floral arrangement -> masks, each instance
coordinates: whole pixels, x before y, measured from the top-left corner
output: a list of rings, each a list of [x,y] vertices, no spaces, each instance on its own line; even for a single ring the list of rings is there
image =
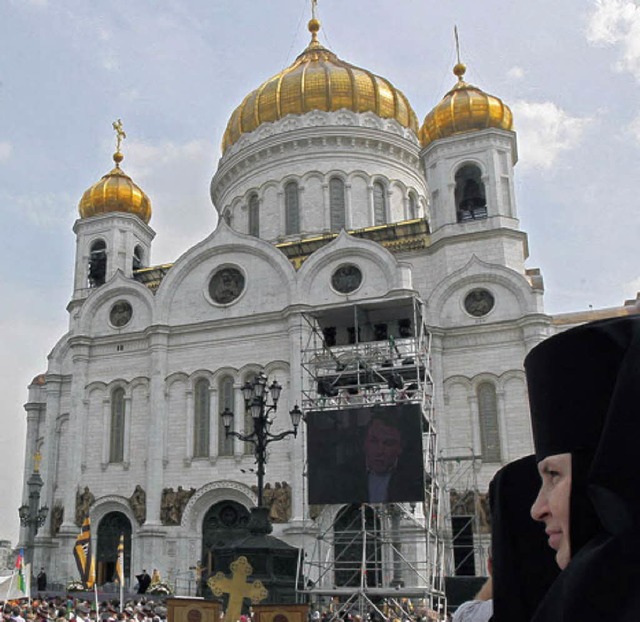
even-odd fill
[[[152,583],[146,591],[147,594],[164,595],[169,595],[173,593],[173,589],[171,587],[167,582],[163,581],[158,581]]]
[[[66,592],[76,592],[87,591],[87,589],[82,581],[78,580],[71,580],[66,586]]]

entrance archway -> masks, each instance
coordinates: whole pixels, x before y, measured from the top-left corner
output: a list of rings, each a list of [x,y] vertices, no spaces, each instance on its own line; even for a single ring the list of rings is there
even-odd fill
[[[249,521],[250,513],[246,507],[235,501],[226,500],[217,503],[210,507],[203,519],[202,532],[202,553],[201,558],[204,569],[202,577],[203,583],[214,570],[213,548],[223,547],[236,540],[248,534],[247,526]]]
[[[115,569],[117,558],[117,550],[120,536],[124,534],[124,576],[126,585],[130,576],[131,558],[131,542],[132,526],[125,514],[117,511],[107,513],[98,524],[97,539],[96,568],[96,578],[98,585],[115,581]]]
[[[371,506],[365,505],[352,504],[343,508],[338,514],[334,523],[334,552],[335,584],[339,587],[357,587],[361,585],[369,587],[381,586],[381,533],[379,517]],[[365,567],[363,569],[363,546],[364,550]]]

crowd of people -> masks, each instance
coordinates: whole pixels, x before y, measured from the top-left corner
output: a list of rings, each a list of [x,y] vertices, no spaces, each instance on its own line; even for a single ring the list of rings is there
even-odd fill
[[[95,601],[72,598],[66,598],[54,596],[34,599],[28,602],[13,601],[1,603],[3,614],[3,622],[124,622],[128,621],[137,622],[164,622],[167,617],[167,608],[163,603],[143,598],[126,601],[121,608],[118,600],[105,601],[99,602],[97,608]]]
[[[496,475],[489,490],[492,515],[492,579],[486,593],[458,608],[453,622],[547,622],[631,622],[640,620],[640,472],[637,461],[640,421],[640,317],[629,316],[585,324],[550,337],[532,349],[525,360],[535,454],[503,467]]]

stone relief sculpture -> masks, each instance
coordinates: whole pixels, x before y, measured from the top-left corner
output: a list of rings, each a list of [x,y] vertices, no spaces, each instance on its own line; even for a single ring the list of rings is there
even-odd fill
[[[265,506],[269,508],[269,517],[273,523],[285,523],[289,521],[291,517],[291,487],[285,481],[275,483],[273,488],[270,483],[265,484],[263,491],[263,502]],[[257,485],[252,486],[253,492],[257,494]]]
[[[454,489],[450,490],[450,509],[452,515],[477,516],[478,520],[479,529],[481,533],[490,533],[491,522],[488,493],[475,493],[471,490],[463,491],[459,492]]]
[[[82,523],[87,516],[89,516],[89,511],[91,506],[95,500],[95,496],[90,491],[89,487],[85,486],[83,491],[78,490],[76,494],[76,507],[75,522],[78,527],[81,527]]]
[[[142,525],[146,519],[146,493],[142,487],[138,484],[136,486],[132,495],[129,499],[129,503],[135,518],[139,525]]]
[[[180,485],[176,491],[172,488],[164,488],[162,492],[161,505],[161,522],[165,525],[180,525],[185,507],[190,499],[197,490],[193,487],[187,490]]]
[[[59,532],[59,531],[64,519],[64,507],[61,505],[54,505],[51,514],[51,535],[56,536]]]

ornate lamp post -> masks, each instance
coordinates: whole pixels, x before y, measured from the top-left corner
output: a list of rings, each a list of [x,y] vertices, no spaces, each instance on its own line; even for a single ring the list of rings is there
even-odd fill
[[[272,529],[268,516],[269,508],[264,507],[263,498],[265,467],[267,460],[267,447],[270,443],[281,440],[291,435],[297,436],[297,430],[303,414],[297,404],[290,412],[293,429],[273,435],[270,431],[277,408],[278,401],[283,387],[275,380],[267,387],[267,376],[261,372],[250,382],[246,382],[242,389],[246,408],[250,411],[253,423],[253,431],[247,434],[242,434],[231,430],[234,414],[227,408],[222,412],[222,417],[226,435],[235,437],[254,446],[254,454],[256,459],[258,484],[258,503],[256,508],[252,508],[251,517],[249,528],[255,532],[270,533]]]
[[[32,564],[35,537],[39,529],[45,522],[48,512],[48,506],[39,507],[40,499],[40,492],[43,485],[43,481],[39,473],[40,454],[37,453],[34,460],[34,470],[27,482],[29,494],[29,500],[28,505],[23,505],[18,509],[21,525],[28,526],[25,559],[25,563]]]

